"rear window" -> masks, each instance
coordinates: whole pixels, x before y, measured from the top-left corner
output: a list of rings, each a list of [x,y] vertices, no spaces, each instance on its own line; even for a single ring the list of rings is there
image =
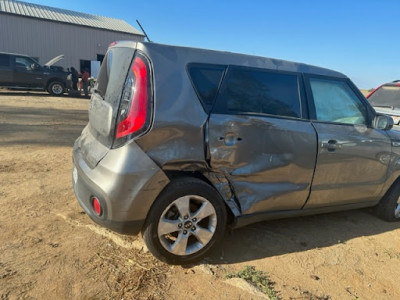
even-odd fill
[[[226,66],[219,65],[203,64],[192,63],[188,65],[188,70],[192,83],[199,98],[206,110],[210,112],[225,70]]]
[[[129,48],[119,48],[117,47],[109,49],[104,59],[98,75],[97,82],[95,88],[96,93],[98,93],[104,100],[112,105],[112,107],[116,107],[119,103],[120,96],[124,85],[125,81],[133,56],[135,49]]]
[[[378,107],[381,106],[386,107],[384,106],[393,107],[400,107],[400,86],[392,85],[390,86],[383,86],[374,92],[368,99],[370,103],[374,106]]]
[[[282,72],[267,71],[262,69],[238,67],[229,67],[228,72],[220,91],[215,109],[215,113],[232,114],[263,114],[290,117],[301,118],[298,78],[297,74]]]
[[[4,54],[0,54],[0,67],[6,67],[10,66],[10,64],[9,55]]]

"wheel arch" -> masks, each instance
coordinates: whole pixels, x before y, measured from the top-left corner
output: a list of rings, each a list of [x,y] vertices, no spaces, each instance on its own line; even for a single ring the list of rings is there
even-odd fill
[[[51,83],[55,82],[59,82],[63,84],[64,88],[66,88],[66,81],[64,79],[57,77],[53,77],[49,78],[46,82],[45,89],[47,90],[49,87]]]
[[[390,175],[386,181],[381,191],[381,193],[380,197],[377,201],[377,205],[381,200],[389,191],[391,189],[396,185],[400,185],[400,170],[394,170],[396,171],[392,171]]]
[[[385,192],[383,196],[378,203],[374,208],[375,213],[382,219],[389,222],[396,221],[400,220],[399,214],[398,216],[399,210],[398,211],[400,205],[399,203],[400,191],[400,177],[397,177]]]
[[[185,178],[195,178],[200,180],[206,183],[218,193],[222,199],[226,208],[227,214],[227,225],[231,225],[235,224],[238,214],[238,210],[235,203],[233,206],[231,202],[232,200],[230,196],[227,200],[226,192],[221,192],[221,189],[216,185],[214,180],[210,174],[206,175],[199,171],[186,171],[168,170],[164,171],[166,175],[169,179],[171,184],[171,182]]]
[[[155,257],[164,262],[172,264],[189,264],[199,260],[209,253],[211,249],[221,242],[227,225],[229,215],[226,203],[223,203],[222,196],[220,200],[214,195],[220,195],[218,191],[206,180],[199,178],[199,174],[196,176],[173,172],[170,181],[164,188],[153,203],[147,216],[141,232],[144,240],[149,250]],[[180,226],[176,223],[172,227],[177,226],[176,228],[171,228],[171,222],[164,222],[165,224],[169,223],[166,230],[171,230],[175,235],[170,235],[168,232],[164,233],[159,233],[159,223],[162,215],[169,219],[165,214],[167,210],[170,212],[171,206],[175,201],[191,201],[186,199],[196,199],[196,195],[205,202],[211,203],[214,211],[215,223],[201,224],[202,218],[198,220],[180,212]],[[178,234],[182,236],[192,243],[189,247],[193,246],[193,242],[196,242],[198,226],[210,230],[215,225],[214,229],[205,244],[191,252],[183,254],[178,252],[174,253],[171,248],[164,246],[169,242],[180,243],[176,236]],[[192,235],[189,231],[194,231],[195,238],[190,241],[188,237]],[[173,214],[171,220],[176,220]],[[181,244],[187,247],[186,243]],[[187,198],[186,195],[192,195]]]

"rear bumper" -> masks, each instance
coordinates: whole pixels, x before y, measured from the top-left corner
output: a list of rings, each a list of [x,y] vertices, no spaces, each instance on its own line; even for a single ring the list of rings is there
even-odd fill
[[[82,155],[79,140],[74,145],[73,156],[73,173],[72,180],[74,191],[80,205],[93,221],[104,227],[108,228],[119,233],[130,234],[136,234],[140,232],[149,210],[154,201],[158,195],[168,183],[169,180],[162,170],[133,142],[118,149],[110,149],[103,159],[93,169],[88,166]],[[102,212],[99,217],[93,210],[92,201],[93,196],[98,198],[102,208]]]

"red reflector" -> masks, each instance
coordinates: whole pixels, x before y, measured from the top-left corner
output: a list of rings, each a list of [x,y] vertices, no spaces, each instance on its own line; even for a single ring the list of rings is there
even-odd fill
[[[110,47],[114,46],[119,42],[115,41],[111,43],[107,46]]]
[[[98,216],[100,216],[102,211],[100,203],[98,199],[99,198],[93,197],[92,200],[93,207],[95,212]]]
[[[131,68],[132,73],[135,78],[135,86],[134,93],[132,97],[130,105],[129,112],[126,118],[120,122],[117,126],[116,134],[116,138],[120,138],[126,136],[135,132],[141,129],[145,124],[147,116],[148,92],[147,88],[148,84],[147,73],[147,68],[145,63],[140,57],[136,57]]]

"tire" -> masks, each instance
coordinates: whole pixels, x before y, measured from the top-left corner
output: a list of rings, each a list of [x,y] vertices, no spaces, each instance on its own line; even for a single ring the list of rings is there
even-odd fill
[[[375,213],[381,218],[387,221],[391,222],[400,220],[400,181],[396,181],[386,193],[379,203],[375,208]]]
[[[144,240],[149,250],[155,257],[164,262],[172,264],[188,264],[196,262],[205,256],[222,238],[225,232],[227,216],[225,205],[222,198],[213,187],[197,178],[177,178],[166,187],[155,201],[146,219],[142,232]]]
[[[50,94],[56,96],[61,96],[64,92],[65,89],[64,84],[58,81],[53,81],[48,85],[48,89],[47,89]]]

